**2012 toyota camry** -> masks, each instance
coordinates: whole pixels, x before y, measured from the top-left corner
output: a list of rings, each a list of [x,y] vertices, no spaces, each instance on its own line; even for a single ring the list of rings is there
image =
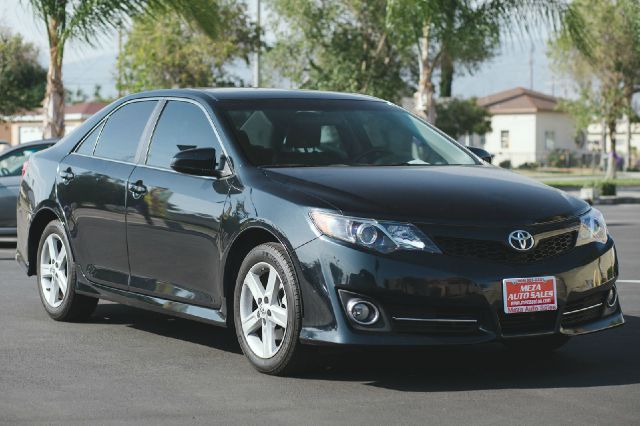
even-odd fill
[[[127,96],[105,108],[51,148],[33,155],[24,170],[18,201],[18,242],[16,258],[36,280],[43,306],[54,320],[80,320],[91,315],[100,298],[235,329],[241,348],[253,366],[268,374],[287,374],[300,366],[309,354],[310,345],[449,345],[501,341],[513,348],[535,351],[556,349],[572,336],[613,328],[624,323],[615,285],[618,272],[616,251],[601,213],[577,198],[492,165],[425,122],[388,102],[365,96],[320,92],[237,89],[154,91]]]

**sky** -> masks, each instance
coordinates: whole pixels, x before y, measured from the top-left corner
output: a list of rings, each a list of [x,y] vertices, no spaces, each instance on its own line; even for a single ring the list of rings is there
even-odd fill
[[[571,95],[571,85],[566,79],[562,80],[555,77],[550,68],[546,53],[546,42],[543,34],[533,36],[523,37],[506,41],[501,48],[500,54],[493,59],[484,63],[473,75],[455,76],[453,84],[453,95],[462,97],[483,96],[520,86],[530,88],[530,71],[529,60],[533,58],[533,89],[549,94],[566,97]],[[115,96],[115,65],[117,53],[117,36],[114,32],[104,36],[97,45],[93,46],[78,42],[72,42],[66,46],[63,67],[63,76],[66,87],[72,90],[81,89],[91,96],[96,85],[101,85],[103,95]],[[47,40],[44,28],[34,17],[27,0],[0,0],[0,25],[10,28],[13,32],[21,34],[25,39],[40,48],[40,60],[45,67],[48,63],[47,52]],[[248,82],[251,77],[251,69],[243,67],[232,71]]]

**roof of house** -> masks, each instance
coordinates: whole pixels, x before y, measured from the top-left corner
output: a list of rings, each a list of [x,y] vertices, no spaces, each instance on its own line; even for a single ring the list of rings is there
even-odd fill
[[[85,115],[93,115],[107,105],[107,103],[99,102],[85,102],[83,103],[79,103],[65,106],[65,114],[70,114],[79,113]]]
[[[503,91],[485,97],[477,98],[478,105],[488,109],[491,114],[533,113],[543,111],[557,112],[558,98],[521,87],[516,88]]]
[[[89,117],[108,105],[107,103],[97,102],[85,102],[68,105],[65,105],[65,120],[83,120]],[[8,118],[9,121],[38,121],[42,120],[43,112],[43,108],[38,108],[28,111],[23,111],[18,113],[13,116]]]

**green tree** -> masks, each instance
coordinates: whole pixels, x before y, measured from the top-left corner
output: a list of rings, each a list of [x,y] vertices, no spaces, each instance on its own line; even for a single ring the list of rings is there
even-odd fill
[[[466,134],[476,134],[481,135],[491,131],[491,114],[484,108],[478,106],[475,98],[463,99],[452,98],[445,102],[439,102],[436,106],[437,111],[436,126],[443,131],[456,140]]]
[[[219,22],[218,5],[217,0],[25,0],[31,7],[35,15],[45,26],[49,44],[49,64],[44,105],[44,129],[45,137],[61,137],[64,133],[64,115],[65,93],[62,77],[62,67],[65,45],[72,38],[92,44],[97,42],[102,34],[117,27],[128,18],[165,12],[169,10],[175,11],[195,24],[212,37],[216,37]]]
[[[584,48],[583,31],[569,0],[488,0],[479,2],[474,0],[389,0],[389,6],[387,10],[387,25],[398,40],[414,49],[418,58],[419,75],[415,100],[415,110],[429,121],[434,122],[436,117],[434,74],[440,68],[444,76],[442,89],[445,94],[449,94],[455,63],[463,64],[471,70],[494,53],[493,48],[499,44],[500,32],[527,33],[540,24],[548,24],[553,30],[562,23],[580,46]]]
[[[397,101],[412,91],[410,83],[415,72],[411,67],[414,63],[409,59],[410,49],[399,48],[385,24],[387,0],[271,0],[270,4],[276,18],[277,40],[266,55],[265,65],[300,88],[357,92]]]
[[[609,141],[609,157],[607,171],[607,178],[614,178],[616,173],[615,155],[616,151],[616,124],[624,115],[633,116],[632,101],[633,96],[640,88],[640,36],[638,20],[640,16],[640,5],[637,0],[575,0],[574,5],[589,29],[592,42],[588,51],[583,51],[577,47],[573,38],[565,32],[560,33],[550,44],[553,63],[556,69],[574,79],[579,97],[575,100],[566,102],[562,105],[576,120],[578,129],[584,129],[595,120],[603,123],[608,131]]]
[[[228,74],[225,67],[234,60],[241,59],[248,65],[250,53],[254,50],[258,40],[256,27],[249,21],[244,4],[228,4],[221,11],[224,17],[221,21],[217,37],[212,39],[199,29],[194,27],[176,13],[167,13],[152,19],[143,18],[134,20],[123,51],[118,58],[118,70],[121,72],[118,89],[127,92],[132,92],[160,88],[183,87],[198,87],[242,84],[239,79]]]
[[[38,51],[32,44],[24,42],[20,35],[13,35],[6,29],[0,28],[0,116],[13,114],[22,109],[31,109],[40,105],[43,99],[46,81],[46,70],[37,62]]]

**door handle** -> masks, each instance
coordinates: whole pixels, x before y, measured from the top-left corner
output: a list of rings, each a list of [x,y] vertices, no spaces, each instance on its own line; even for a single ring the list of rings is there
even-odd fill
[[[142,197],[147,191],[147,186],[143,185],[142,181],[139,181],[134,184],[129,183],[128,188],[130,192],[131,192],[134,199],[138,199]]]
[[[71,168],[67,168],[66,170],[62,171],[60,171],[59,175],[62,180],[65,184],[69,183],[75,176]]]

